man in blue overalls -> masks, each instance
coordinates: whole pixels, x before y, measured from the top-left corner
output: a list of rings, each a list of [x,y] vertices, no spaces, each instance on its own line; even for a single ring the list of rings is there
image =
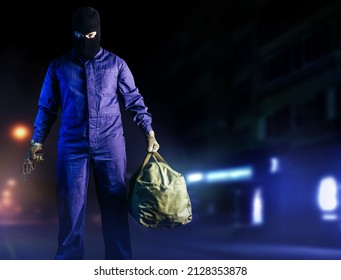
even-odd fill
[[[72,17],[72,33],[74,44],[72,51],[51,61],[44,80],[38,104],[38,110],[34,123],[34,131],[28,155],[34,163],[43,161],[43,157],[39,155],[52,126],[55,122],[60,109],[61,121],[58,144],[57,185],[57,201],[59,226],[57,259],[82,259],[84,254],[83,244],[87,191],[90,171],[93,172],[101,215],[106,259],[131,259],[132,257],[128,219],[125,176],[126,168],[126,157],[125,142],[119,105],[119,98],[125,109],[131,113],[134,122],[146,136],[148,152],[156,152],[159,148],[152,127],[152,118],[145,105],[144,100],[135,84],[132,74],[124,60],[116,55],[104,49],[100,45],[101,32],[100,25],[100,17],[98,11],[91,7],[83,7],[76,10]]]

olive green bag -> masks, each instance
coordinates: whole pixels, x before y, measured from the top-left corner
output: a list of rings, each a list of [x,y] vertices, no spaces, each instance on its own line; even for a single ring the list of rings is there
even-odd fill
[[[146,227],[163,229],[176,227],[182,225],[188,224],[192,219],[192,210],[190,198],[188,193],[185,179],[182,174],[172,169],[169,165],[159,153],[147,153],[142,164],[129,181],[129,198],[130,213],[138,223]],[[155,160],[153,162],[151,158]]]

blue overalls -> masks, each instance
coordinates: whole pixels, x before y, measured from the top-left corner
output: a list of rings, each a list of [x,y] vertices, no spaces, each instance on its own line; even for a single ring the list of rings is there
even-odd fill
[[[59,227],[58,242],[58,248],[55,259],[82,259],[84,254],[83,242],[87,193],[90,171],[93,172],[96,189],[101,215],[106,259],[132,259],[128,218],[125,177],[126,169],[126,157],[125,142],[119,105],[119,97],[126,110],[131,112],[134,122],[145,134],[152,129],[152,118],[135,84],[132,74],[124,60],[112,53],[101,48],[98,54],[91,60],[83,62],[72,52],[54,59],[50,64],[44,80],[38,104],[38,111],[34,124],[33,141],[43,144],[60,111],[61,121],[58,142],[57,186],[57,200]]]

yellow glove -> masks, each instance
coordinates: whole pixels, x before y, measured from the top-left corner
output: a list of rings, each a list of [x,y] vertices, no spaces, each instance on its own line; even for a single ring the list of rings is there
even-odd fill
[[[150,131],[146,134],[147,144],[147,151],[150,152],[157,152],[159,150],[160,146],[157,141],[155,137],[155,135],[154,131]]]

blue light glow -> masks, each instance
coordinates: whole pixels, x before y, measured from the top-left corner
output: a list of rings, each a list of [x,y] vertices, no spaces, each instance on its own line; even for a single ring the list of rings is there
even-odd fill
[[[270,173],[275,173],[279,172],[280,168],[280,162],[278,158],[277,157],[273,157],[271,158],[270,159]]]
[[[229,181],[235,181],[251,179],[253,175],[253,169],[250,167],[241,167],[237,168],[227,169],[208,172],[206,176],[206,181],[208,182]]]
[[[188,174],[186,177],[186,182],[189,184],[196,183],[204,181],[208,183],[220,182],[239,181],[248,180],[252,178],[253,176],[253,168],[249,166],[243,166],[245,167],[240,167],[225,169],[210,171],[206,173],[197,172],[195,173]]]
[[[328,221],[334,221],[338,220],[338,215],[334,213],[325,213],[322,215],[322,219]]]

